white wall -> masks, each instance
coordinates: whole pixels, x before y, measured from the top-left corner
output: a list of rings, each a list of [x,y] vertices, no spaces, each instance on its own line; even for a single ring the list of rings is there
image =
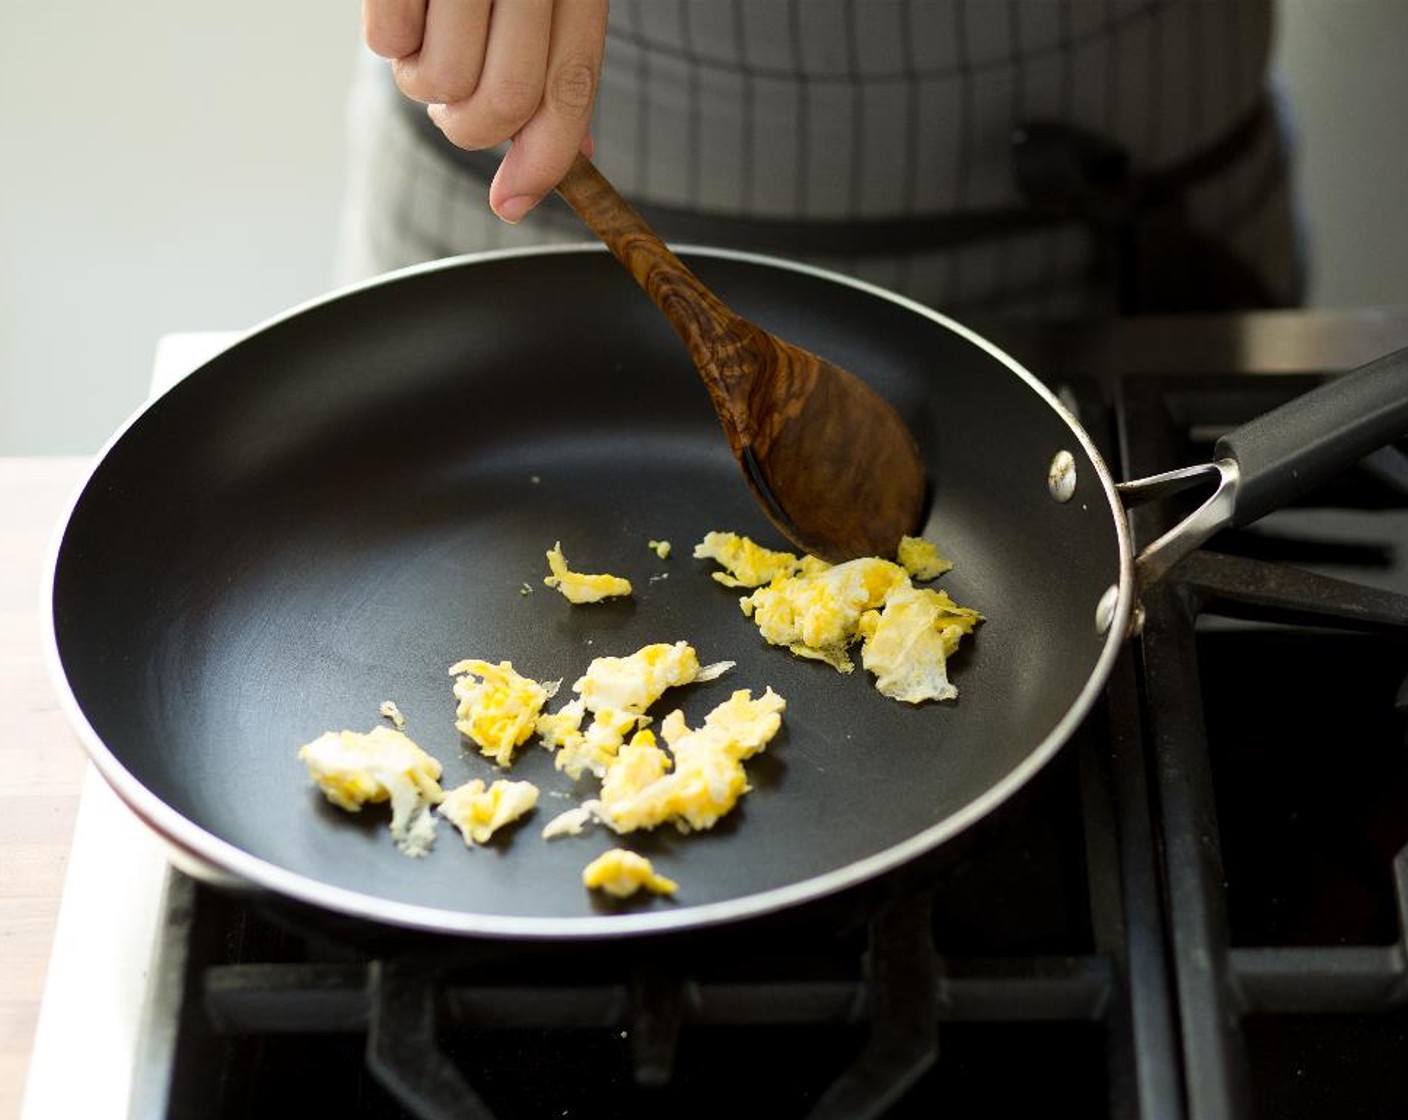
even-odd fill
[[[6,64],[0,68],[0,454],[93,451],[142,400],[156,337],[171,330],[240,329],[326,289],[332,281],[332,249],[341,196],[344,100],[359,42],[360,24],[355,0],[241,0],[236,4],[165,0],[116,3],[100,0],[0,0],[0,37]]]
[[[1298,122],[1300,139],[1299,182],[1310,220],[1313,275],[1311,301],[1320,306],[1408,305],[1408,107],[1408,73],[1403,65],[1408,47],[1408,0],[1282,0],[1280,59]]]
[[[155,339],[169,330],[240,329],[325,290],[332,284],[333,247],[342,188],[343,104],[358,46],[359,20],[354,0],[245,0],[233,5],[174,0],[0,0],[0,39],[7,60],[0,70],[0,454],[92,451],[142,401]],[[1299,174],[1312,221],[1313,302],[1320,305],[1408,304],[1408,152],[1402,55],[1408,43],[1408,0],[1283,0],[1281,55],[1301,130]]]

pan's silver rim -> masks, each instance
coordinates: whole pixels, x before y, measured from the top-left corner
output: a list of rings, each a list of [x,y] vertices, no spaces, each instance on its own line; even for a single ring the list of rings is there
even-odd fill
[[[1119,562],[1118,591],[1094,671],[1066,713],[1017,767],[957,813],[885,851],[811,879],[728,901],[691,905],[661,900],[647,909],[584,917],[546,917],[479,914],[397,902],[326,884],[254,856],[207,831],[153,794],[119,761],[90,724],[70,687],[61,660],[53,607],[57,567],[66,531],[82,495],[113,449],[165,393],[147,399],[105,442],[67,503],[46,550],[40,609],[43,657],[60,705],[96,769],[121,800],[170,847],[173,861],[182,870],[227,889],[265,891],[335,913],[397,927],[442,934],[542,940],[582,939],[680,931],[759,917],[818,900],[862,884],[934,850],[993,811],[1032,779],[1075,733],[1103,691],[1126,640],[1134,607],[1135,573],[1131,533],[1114,478],[1092,439],[1069,409],[1039,379],[1003,350],[957,321],[906,296],[824,268],[762,254],[700,246],[673,246],[683,256],[712,257],[807,274],[882,298],[941,325],[982,350],[1027,384],[1063,421],[1094,467],[1116,529]],[[508,258],[607,251],[595,241],[465,254],[395,270],[300,303],[240,334],[233,344],[351,293],[391,284],[408,277]]]

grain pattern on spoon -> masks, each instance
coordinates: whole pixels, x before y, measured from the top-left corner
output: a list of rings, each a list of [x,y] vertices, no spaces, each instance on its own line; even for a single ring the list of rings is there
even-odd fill
[[[919,531],[927,496],[924,466],[912,435],[890,404],[857,376],[805,349],[780,339],[734,312],[688,268],[586,158],[579,156],[557,190],[637,281],[681,337],[707,389],[729,443],[754,494],[775,526],[798,548],[834,562],[865,555],[894,556],[901,536]]]

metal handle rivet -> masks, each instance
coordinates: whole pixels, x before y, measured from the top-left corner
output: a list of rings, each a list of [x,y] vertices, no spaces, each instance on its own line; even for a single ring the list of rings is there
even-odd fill
[[[1077,480],[1075,457],[1068,451],[1062,449],[1054,456],[1048,471],[1048,486],[1053,498],[1062,503],[1069,501],[1074,496]]]

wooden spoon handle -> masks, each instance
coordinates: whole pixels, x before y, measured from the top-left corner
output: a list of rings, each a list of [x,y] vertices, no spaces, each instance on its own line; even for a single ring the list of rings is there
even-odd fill
[[[729,353],[751,326],[737,316],[695,276],[587,158],[579,154],[556,190],[611,251],[662,312],[684,342],[711,393],[729,396],[740,388],[727,375],[730,367],[719,362],[720,355]]]

